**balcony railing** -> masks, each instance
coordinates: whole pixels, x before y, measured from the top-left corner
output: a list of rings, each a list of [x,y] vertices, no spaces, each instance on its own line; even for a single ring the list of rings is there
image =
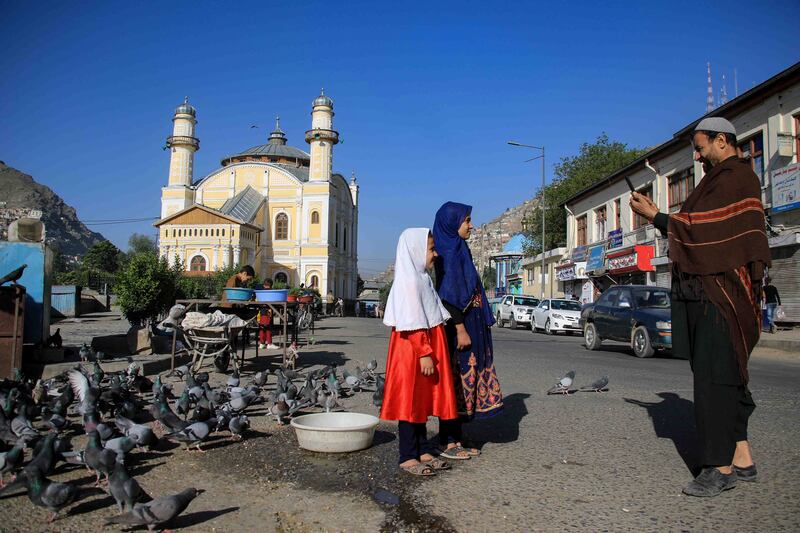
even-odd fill
[[[171,136],[167,138],[167,147],[178,146],[192,146],[196,149],[199,149],[199,139],[189,136]]]

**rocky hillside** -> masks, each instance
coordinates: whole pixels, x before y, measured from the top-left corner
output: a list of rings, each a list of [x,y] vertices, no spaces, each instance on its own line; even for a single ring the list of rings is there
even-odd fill
[[[523,220],[535,206],[535,200],[528,200],[519,205],[508,209],[499,216],[488,222],[476,227],[468,241],[473,257],[474,262],[480,273],[488,263],[491,254],[501,251],[507,242],[515,235],[521,232]],[[389,265],[387,269],[370,280],[386,282],[392,281],[394,276],[394,265]]]
[[[64,203],[62,199],[48,187],[38,183],[28,175],[0,161],[0,240],[6,240],[8,224],[17,219],[31,215],[35,210],[41,213],[41,219],[45,226],[46,241],[67,256],[74,257],[83,255],[90,246],[105,239],[102,235],[87,228],[78,218],[74,208]]]

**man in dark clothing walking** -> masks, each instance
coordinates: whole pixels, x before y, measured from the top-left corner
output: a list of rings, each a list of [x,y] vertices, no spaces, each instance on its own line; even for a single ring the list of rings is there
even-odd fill
[[[771,282],[771,278],[765,278],[764,294],[767,313],[767,323],[770,333],[774,333],[775,329],[774,319],[777,308],[781,303],[780,296],[776,287]]]
[[[633,192],[630,203],[632,210],[649,220],[668,238],[673,271],[672,280],[672,316],[673,352],[688,354],[694,376],[694,403],[697,430],[701,448],[702,472],[682,490],[691,496],[715,496],[735,486],[737,481],[755,481],[757,473],[747,438],[748,419],[755,407],[748,388],[748,358],[761,332],[761,284],[765,269],[770,263],[770,252],[766,235],[760,183],[749,162],[737,158],[735,127],[725,119],[714,117],[702,120],[694,131],[693,140],[695,159],[703,163],[706,174],[687,199],[679,213],[669,215],[659,212],[657,206],[644,195]]]

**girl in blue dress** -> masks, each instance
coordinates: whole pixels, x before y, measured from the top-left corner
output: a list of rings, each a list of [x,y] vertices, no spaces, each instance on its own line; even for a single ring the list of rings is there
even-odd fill
[[[433,231],[435,247],[439,257],[435,261],[436,288],[442,301],[452,318],[447,327],[448,344],[450,349],[458,407],[460,418],[452,421],[441,421],[439,438],[443,456],[454,460],[469,459],[481,453],[476,449],[462,446],[462,423],[477,418],[487,418],[499,413],[503,406],[503,399],[493,360],[493,349],[490,327],[495,321],[466,241],[472,231],[471,214],[472,207],[454,202],[447,202],[437,211]]]

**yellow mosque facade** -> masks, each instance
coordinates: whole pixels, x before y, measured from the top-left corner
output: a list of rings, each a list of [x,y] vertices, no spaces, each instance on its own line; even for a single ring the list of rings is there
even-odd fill
[[[155,224],[159,232],[159,253],[173,265],[179,259],[190,272],[197,275],[235,265],[251,264],[262,279],[269,278],[296,286],[301,284],[318,289],[324,296],[329,290],[345,299],[355,299],[357,288],[358,186],[354,175],[348,180],[332,169],[334,146],[339,142],[339,133],[333,129],[333,101],[323,93],[312,102],[311,127],[304,135],[310,153],[288,145],[278,120],[266,144],[253,147],[222,159],[218,168],[198,180],[193,180],[194,155],[201,145],[196,134],[197,112],[187,99],[174,111],[173,133],[166,141],[171,154],[168,181],[161,194],[161,218]]]

